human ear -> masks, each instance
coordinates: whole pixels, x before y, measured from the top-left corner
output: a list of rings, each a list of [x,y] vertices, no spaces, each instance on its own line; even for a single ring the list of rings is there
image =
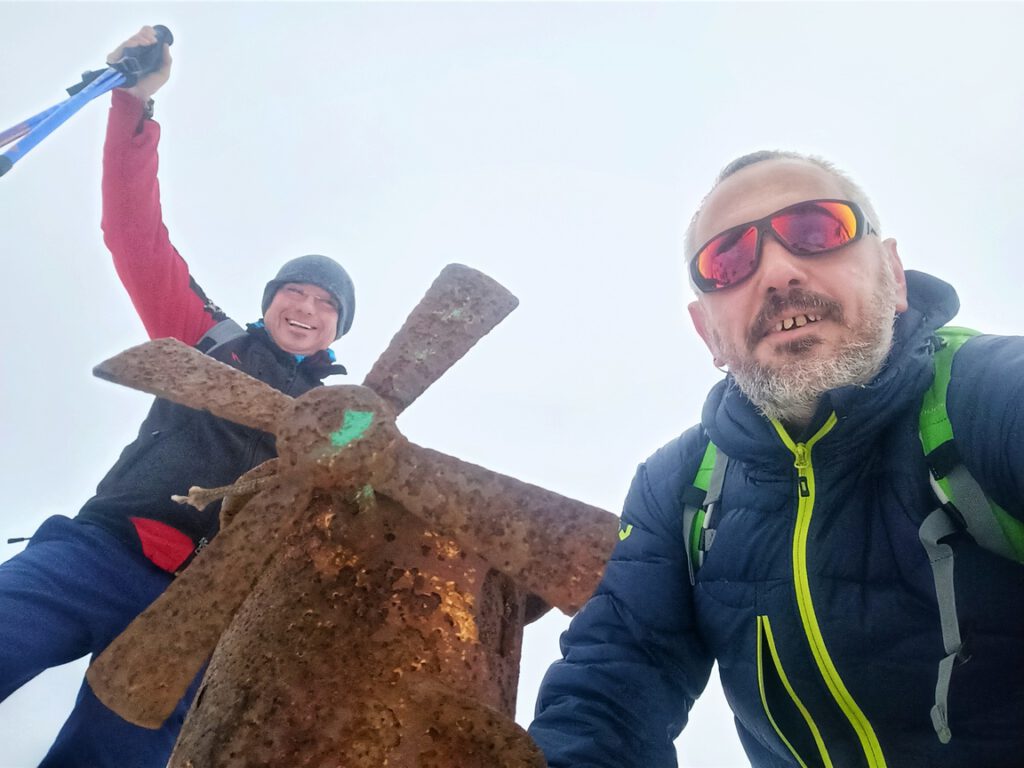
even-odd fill
[[[896,285],[896,313],[905,312],[908,308],[906,279],[903,266],[897,250],[897,241],[893,238],[888,238],[882,241],[883,257],[887,259],[892,270]]]
[[[695,300],[688,305],[688,311],[692,322],[696,331],[707,347],[713,356],[716,367],[720,367],[723,363],[720,357],[717,343],[715,342],[714,335],[710,332],[705,309],[699,300]]]

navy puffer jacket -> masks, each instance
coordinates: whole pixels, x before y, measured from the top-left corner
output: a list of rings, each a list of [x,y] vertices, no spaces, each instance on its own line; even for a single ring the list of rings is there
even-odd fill
[[[1024,567],[981,549],[964,536],[954,537],[956,590],[964,652],[953,671],[949,695],[951,742],[941,744],[930,721],[939,661],[945,656],[931,568],[918,537],[918,525],[935,506],[917,427],[922,396],[932,382],[933,333],[959,309],[952,287],[923,273],[907,272],[910,307],[897,321],[894,348],[883,370],[870,385],[830,391],[806,434],[790,441],[756,411],[728,377],[711,391],[701,423],[661,449],[639,468],[624,506],[623,531],[599,588],[562,637],[563,660],[551,667],[542,686],[531,732],[554,768],[660,768],[677,765],[673,745],[716,660],[742,743],[753,766],[916,767],[1024,765]],[[948,400],[950,421],[965,465],[992,498],[1018,519],[1024,518],[1024,337],[979,336],[967,342],[956,355]],[[693,480],[709,438],[731,458],[715,520],[716,538],[691,588],[685,553],[681,495]]]

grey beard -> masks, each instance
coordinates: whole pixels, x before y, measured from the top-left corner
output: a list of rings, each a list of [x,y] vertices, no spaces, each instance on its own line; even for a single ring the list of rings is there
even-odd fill
[[[785,346],[789,359],[778,368],[760,365],[750,357],[742,361],[727,360],[738,387],[765,417],[785,423],[805,425],[810,421],[823,395],[830,390],[844,386],[868,384],[881,370],[891,348],[894,330],[896,282],[891,266],[884,262],[880,285],[868,306],[861,326],[829,359],[815,354],[816,342],[811,338]]]
[[[868,384],[880,371],[891,347],[893,329],[891,320],[880,334],[872,340],[862,338],[849,341],[832,358],[822,359],[812,353],[812,346],[779,369],[763,366],[751,360],[731,369],[732,375],[740,389],[765,417],[787,423],[806,424],[813,416],[821,397],[830,390],[843,386]]]

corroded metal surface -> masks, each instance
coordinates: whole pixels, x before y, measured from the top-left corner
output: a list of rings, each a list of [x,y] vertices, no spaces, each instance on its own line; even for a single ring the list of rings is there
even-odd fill
[[[571,614],[594,589],[614,541],[619,519],[609,513],[445,455],[407,443],[393,419],[515,306],[516,298],[481,273],[455,265],[444,270],[368,376],[364,387],[321,387],[293,400],[180,344],[150,343],[99,366],[96,374],[276,434],[279,457],[271,486],[240,508],[243,498],[225,502],[224,530],[171,587],[93,664],[88,677],[102,700],[130,721],[153,727],[164,720],[210,652],[218,646],[172,761],[176,767],[264,766],[447,768],[533,768],[544,764],[538,750],[512,720],[523,624],[545,607],[537,595]],[[332,494],[309,507],[315,488]],[[173,356],[170,363],[153,359],[160,349]],[[267,467],[252,473],[267,478]]]
[[[175,767],[246,768],[289,766],[376,768],[389,765],[404,768],[527,768],[544,765],[539,751],[513,721],[526,592],[455,541],[435,534],[391,500],[377,496],[353,505],[337,495],[317,498],[305,528],[285,546],[281,557],[260,581],[218,646],[170,764]]]
[[[379,481],[379,488],[438,531],[456,537],[462,545],[486,558],[490,564],[565,612],[575,613],[596,587],[614,543],[620,520],[614,514],[426,448],[406,443],[390,474]]]
[[[314,389],[294,401],[277,432],[277,445],[281,470],[300,474],[306,482],[316,487],[339,489],[362,487],[375,475],[388,474],[392,470],[394,445],[404,442],[394,423],[394,413],[388,404],[368,388],[357,386],[335,386]]]
[[[453,264],[446,267],[432,285],[365,378],[364,384],[392,404],[396,414],[400,413],[518,305],[518,299],[497,282],[482,273],[462,265]]]
[[[219,525],[220,530],[227,528],[238,514],[253,497],[255,493],[226,494],[221,501]],[[272,458],[255,467],[237,480],[235,484],[249,483],[258,484],[273,482],[278,469],[278,458]]]
[[[142,391],[200,410],[204,410],[231,421],[270,432],[274,431],[279,417],[293,399],[263,382],[214,359],[175,339],[167,338],[151,341],[131,348],[96,366],[92,371],[97,377]]]
[[[237,516],[231,526],[220,534],[145,612],[135,619],[87,670],[87,679],[98,698],[128,721],[149,728],[159,727],[168,717],[211,652],[230,620],[279,546],[281,533],[308,505],[311,489],[284,480],[256,497]]]

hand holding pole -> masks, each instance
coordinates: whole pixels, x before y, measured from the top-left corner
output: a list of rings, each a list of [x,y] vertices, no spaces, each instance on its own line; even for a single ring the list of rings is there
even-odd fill
[[[129,92],[145,101],[168,80],[171,61],[167,47],[173,43],[173,36],[165,26],[146,27],[115,50],[108,58],[108,68],[95,75],[87,73],[87,84],[68,89],[74,95],[0,133],[0,146],[12,145],[0,156],[0,176],[4,175],[22,157],[90,101],[114,88],[127,86]]]

